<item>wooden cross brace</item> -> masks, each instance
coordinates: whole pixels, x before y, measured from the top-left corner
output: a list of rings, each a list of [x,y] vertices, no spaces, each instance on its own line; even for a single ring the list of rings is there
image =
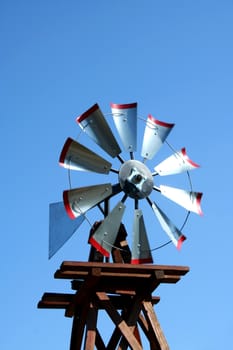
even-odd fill
[[[82,345],[82,339],[84,339],[84,350],[92,350],[96,349],[101,350],[113,350],[111,349],[123,350],[129,348],[136,350],[142,350],[143,347],[138,327],[139,324],[149,342],[151,350],[168,350],[169,348],[158,321],[153,308],[152,301],[144,301],[141,296],[133,296],[128,304],[123,310],[120,315],[111,299],[113,298],[104,292],[96,292],[95,298],[77,311],[74,317],[73,324],[70,347],[70,350],[80,350]],[[98,309],[104,309],[115,326],[115,328],[106,346],[97,327]],[[86,333],[84,338],[84,332],[86,328]]]

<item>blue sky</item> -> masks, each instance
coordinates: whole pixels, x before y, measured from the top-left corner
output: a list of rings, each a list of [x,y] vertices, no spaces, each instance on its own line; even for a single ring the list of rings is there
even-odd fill
[[[58,165],[59,155],[67,136],[75,138],[81,133],[74,119],[97,102],[105,114],[110,113],[110,102],[123,103],[138,102],[139,115],[146,117],[150,113],[158,119],[176,124],[168,140],[177,150],[186,145],[190,157],[202,167],[191,174],[194,190],[204,192],[202,207],[204,214],[203,218],[192,214],[184,230],[188,239],[179,253],[172,245],[153,253],[155,263],[164,264],[188,265],[191,272],[176,285],[163,285],[156,292],[162,299],[156,310],[162,327],[171,349],[212,350],[231,346],[233,339],[231,327],[233,322],[232,284],[231,280],[232,268],[232,179],[231,160],[233,148],[232,134],[233,96],[233,45],[232,41],[233,25],[233,1],[150,0],[146,1],[59,1],[26,1],[2,0],[0,6],[0,27],[1,49],[0,61],[1,135],[2,169],[0,182],[2,198],[1,221],[1,296],[2,302],[0,347],[5,350],[14,348],[33,349],[68,349],[72,321],[64,317],[63,311],[37,310],[37,303],[44,291],[65,292],[70,290],[69,281],[53,280],[53,274],[63,260],[87,260],[89,249],[87,242],[89,225],[86,221],[74,236],[52,259],[48,261],[48,204],[62,200],[62,190],[69,188],[67,172]],[[144,210],[151,245],[166,241],[149,207]],[[72,182],[80,186],[104,182],[101,177],[83,173],[72,173]],[[163,200],[162,207],[176,215],[176,209]],[[91,146],[85,135],[80,135],[80,142]],[[174,182],[187,184],[187,179],[175,178]],[[129,210],[125,219],[130,222],[132,214]],[[90,214],[89,221],[95,220],[97,214]],[[163,157],[168,150],[164,149],[158,157]],[[106,334],[109,323],[104,319]],[[99,152],[98,148],[92,144],[92,150]],[[139,138],[144,130],[140,127]]]

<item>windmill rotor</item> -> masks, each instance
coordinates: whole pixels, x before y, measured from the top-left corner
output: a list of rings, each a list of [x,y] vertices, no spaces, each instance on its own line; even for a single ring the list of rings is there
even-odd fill
[[[154,165],[156,155],[165,143],[175,124],[161,121],[155,118],[150,114],[146,119],[139,160],[136,156],[137,152],[138,125],[137,103],[119,104],[111,103],[111,113],[113,122],[111,127],[97,103],[94,105],[76,119],[77,123],[88,138],[95,142],[107,156],[112,158],[111,162],[106,159],[79,142],[68,137],[60,153],[59,164],[70,172],[75,171],[89,172],[106,176],[107,180],[100,184],[68,189],[63,191],[63,198],[64,208],[70,220],[78,220],[77,229],[84,220],[86,213],[97,206],[104,216],[88,242],[104,256],[108,258],[117,239],[127,206],[129,200],[134,201],[134,207],[132,215],[132,254],[131,263],[153,263],[152,252],[146,226],[146,220],[141,207],[142,202],[148,203],[152,213],[162,229],[173,243],[179,250],[186,237],[161,208],[157,203],[159,197],[164,198],[179,206],[188,213],[185,218],[184,225],[191,211],[202,216],[201,203],[202,193],[170,186],[164,185],[159,185],[158,177],[162,179],[167,176],[185,173],[190,177],[189,172],[200,167],[190,159],[184,147],[179,151],[175,151],[156,165]],[[110,211],[109,203],[114,197],[122,195]],[[110,174],[116,175],[114,182],[109,181]],[[154,193],[158,193],[156,203],[153,199]],[[117,131],[118,139],[114,136],[113,127]],[[112,166],[118,160],[118,167]],[[53,231],[49,234],[53,236],[57,233]],[[72,235],[68,232],[67,239]],[[153,162],[153,168],[148,164]],[[63,238],[63,244],[67,241]],[[61,241],[57,249],[61,247]],[[55,250],[50,247],[51,252]],[[74,230],[72,225],[72,234]]]

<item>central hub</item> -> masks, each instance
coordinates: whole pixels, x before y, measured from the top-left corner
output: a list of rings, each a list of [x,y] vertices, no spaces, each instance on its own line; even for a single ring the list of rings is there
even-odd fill
[[[154,184],[152,175],[150,171],[142,162],[135,160],[129,160],[124,163],[121,167],[119,173],[119,182],[121,187],[124,192],[132,198],[137,199],[142,199],[147,197],[151,193]]]

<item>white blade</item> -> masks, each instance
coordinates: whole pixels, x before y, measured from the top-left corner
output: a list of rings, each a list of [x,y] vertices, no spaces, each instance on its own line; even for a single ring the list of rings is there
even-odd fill
[[[115,157],[121,153],[121,150],[111,130],[106,121],[102,112],[97,103],[89,109],[84,113],[76,119],[77,122],[80,126],[88,135],[96,143],[111,156]]]
[[[161,184],[159,188],[160,190],[162,195],[168,198],[186,209],[200,215],[202,215],[201,204],[202,193],[196,192],[192,192],[180,189],[162,185]]]
[[[49,207],[49,259],[63,246],[68,239],[72,236],[82,223],[85,218],[83,215],[79,216],[76,220],[70,220],[65,210],[63,202],[58,202],[56,203],[51,203]]]
[[[163,229],[167,234],[175,246],[179,249],[181,248],[182,243],[186,238],[179,229],[175,226],[161,209],[154,203],[152,203],[152,208],[155,214]]]
[[[89,243],[93,246],[105,256],[108,257],[111,251],[117,236],[120,226],[125,209],[125,206],[123,202],[119,202],[109,214],[97,229],[90,239],[89,238]]]
[[[197,168],[199,165],[193,162],[188,156],[184,147],[180,151],[176,152],[172,155],[163,161],[154,168],[157,173],[161,176],[177,174]]]
[[[142,147],[141,156],[146,159],[152,159],[161,147],[169,134],[174,125],[169,123],[163,122],[156,119],[149,115],[147,119],[146,125],[144,133],[143,143]]]
[[[63,198],[66,211],[70,218],[73,219],[81,215],[105,199],[112,194],[112,187],[110,183],[105,184],[97,185],[79,188],[77,189],[67,190],[63,192]]]
[[[132,256],[131,262],[132,264],[136,264],[153,263],[153,259],[152,257],[148,239],[147,235],[144,221],[143,217],[142,210],[138,209],[135,209],[134,217],[133,232]]]
[[[125,104],[113,104],[112,102],[111,107],[113,117],[116,127],[121,139],[124,146],[125,150],[131,152],[136,151],[137,145],[137,103]]]
[[[59,160],[59,164],[64,167],[69,169],[76,170],[86,171],[90,171],[98,173],[108,174],[111,168],[111,164],[103,158],[98,155],[74,140],[68,138],[65,143],[62,150]]]

